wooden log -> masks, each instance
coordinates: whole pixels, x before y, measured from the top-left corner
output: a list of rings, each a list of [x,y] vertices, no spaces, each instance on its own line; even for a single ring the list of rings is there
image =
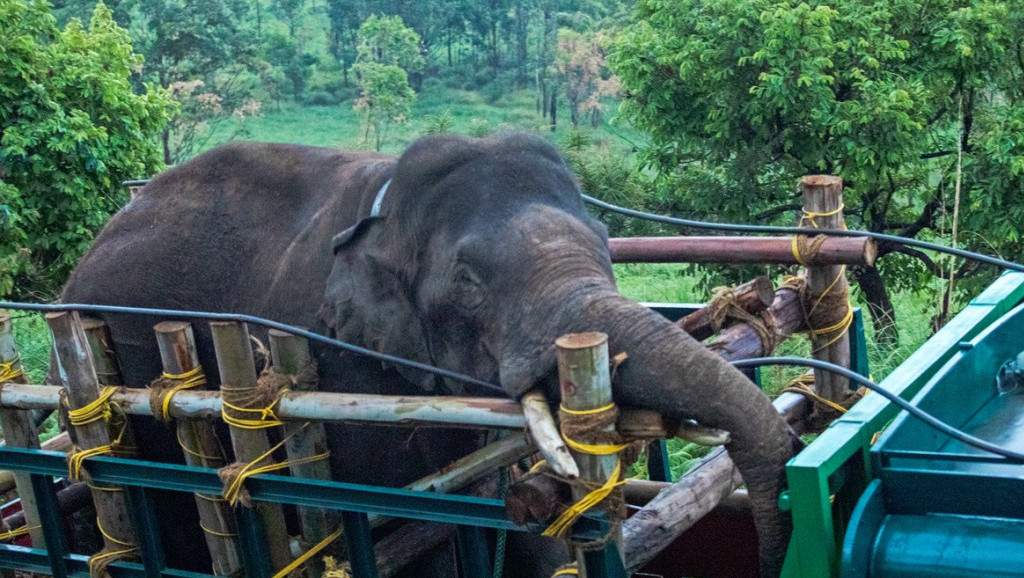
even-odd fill
[[[222,498],[197,494],[194,495],[207,547],[211,555],[214,575],[231,576],[241,571],[242,567],[238,552],[234,518],[227,503]],[[171,375],[183,375],[200,367],[192,326],[189,322],[169,321],[156,324],[154,328],[164,372]],[[225,460],[212,423],[208,420],[186,419],[176,419],[175,426],[186,464],[190,466],[218,469],[225,465]]]
[[[843,229],[842,198],[843,183],[840,177],[821,175],[814,175],[802,178],[801,186],[803,194],[805,214],[815,215],[813,222],[805,218],[802,222],[802,226],[826,229]],[[813,321],[819,313],[816,295],[829,294],[821,304],[826,308],[833,295],[840,296],[843,306],[847,307],[848,284],[845,273],[846,269],[844,265],[815,265],[807,268],[807,286],[812,302],[807,304],[809,319]],[[850,365],[848,333],[843,326],[841,333],[837,331],[815,334],[814,330],[822,331],[822,327],[811,327],[814,358],[846,367]],[[815,393],[827,399],[840,402],[849,398],[848,379],[834,373],[815,369]]]
[[[758,333],[752,326],[746,323],[739,323],[724,330],[713,340],[706,344],[708,348],[728,361],[771,355],[771,350],[766,350]],[[803,306],[799,292],[787,287],[782,287],[776,291],[774,300],[768,311],[772,318],[773,329],[779,342],[780,341],[806,328]]]
[[[633,573],[642,567],[734,491],[743,481],[724,448],[711,453],[677,482],[664,489],[639,512],[624,522],[623,527],[624,548],[628,570]],[[777,399],[774,404],[789,421],[791,415],[806,412],[809,405],[800,395],[788,394]],[[796,429],[796,433],[802,433],[802,429]]]
[[[15,342],[13,324],[11,318],[7,313],[0,312],[0,365],[0,375],[0,391],[6,383],[27,383],[20,360],[20,355]],[[9,409],[0,409],[0,425],[6,443],[12,447],[31,449],[40,449],[39,434],[28,412]],[[23,512],[28,522],[29,532],[34,548],[45,548],[45,540],[41,525],[37,499],[29,474],[22,472],[13,472],[11,477],[21,499]]]
[[[473,484],[503,468],[507,468],[518,461],[535,453],[536,449],[524,434],[517,432],[501,440],[486,446],[450,464],[440,471],[420,479],[406,486],[405,489],[420,491],[432,491],[438,493],[453,493]]]
[[[255,387],[257,379],[254,360],[246,324],[236,322],[210,322],[222,386],[248,390]],[[263,523],[271,565],[275,571],[286,567],[292,560],[282,506],[275,503],[259,502],[254,505]],[[247,464],[256,463],[255,468],[273,462],[271,456],[263,457],[271,448],[265,429],[248,429],[230,425],[232,444],[237,461]]]
[[[57,492],[57,499],[59,512],[63,517],[74,513],[92,504],[91,492],[88,486],[83,482],[77,482],[62,489]],[[26,513],[24,509],[21,511],[13,514],[3,519],[3,524],[12,530],[26,526]]]
[[[791,237],[730,237],[726,236],[695,237],[646,237],[609,239],[609,247],[613,263],[707,263],[730,264],[771,264],[792,265],[799,264],[793,253]],[[872,265],[877,257],[876,243],[868,237],[829,237],[821,244],[815,264],[858,265]]]
[[[289,422],[283,427],[286,440],[286,451],[289,461],[294,463],[289,467],[291,475],[295,477],[323,480],[330,480],[329,453],[323,422]],[[307,339],[273,329],[269,333],[272,364],[277,371],[292,377],[292,389],[299,391],[316,391],[315,373]],[[301,506],[298,510],[304,541],[304,550],[317,545],[329,536],[338,522],[329,525],[327,513],[322,509]],[[319,578],[321,574],[320,564],[306,566],[311,578]],[[305,379],[294,379],[301,375]]]
[[[761,313],[773,303],[774,297],[774,289],[770,280],[765,276],[759,276],[736,287],[734,291],[736,305],[748,313],[755,314]],[[713,312],[710,307],[705,307],[680,319],[676,324],[696,339],[702,341],[713,335],[715,331],[713,324]]]
[[[531,390],[525,394],[521,400],[522,409],[526,419],[529,433],[554,472],[564,477],[575,478],[579,476],[579,469],[574,459],[562,438],[554,419],[550,411],[547,399],[540,390]]]
[[[556,351],[562,406],[566,411],[584,412],[603,408],[613,403],[608,350],[608,335],[601,333],[592,332],[566,335],[556,339]],[[620,461],[618,455],[598,455],[571,450],[579,466],[580,480],[601,486],[613,476],[618,476]],[[623,555],[621,525],[618,512],[608,512],[609,537],[605,547],[614,549],[621,560]],[[585,552],[580,546],[574,546],[575,559],[579,562],[579,576],[586,578]],[[580,501],[589,491],[579,487],[573,487],[573,500]],[[598,439],[584,439],[573,440],[583,444],[608,444]],[[606,431],[614,431],[615,422],[608,424]]]
[[[48,313],[45,317],[52,334],[60,378],[67,392],[68,403],[71,410],[81,409],[97,400],[100,395],[99,384],[85,332],[77,311]],[[96,489],[91,492],[97,513],[97,522],[104,532],[104,549],[109,552],[130,551],[137,543],[123,492]],[[111,445],[112,441],[105,420],[100,420],[75,427],[78,442],[84,450]]]
[[[651,410],[629,409],[622,408],[619,412],[616,428],[622,435],[628,438],[671,438],[676,437],[706,446],[718,446],[727,444],[731,439],[730,433],[720,429],[701,426],[695,422],[689,420],[682,423],[666,419],[660,414]]]

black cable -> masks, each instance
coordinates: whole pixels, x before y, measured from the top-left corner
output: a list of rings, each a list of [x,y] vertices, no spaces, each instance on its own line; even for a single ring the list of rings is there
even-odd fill
[[[287,332],[354,353],[389,363],[428,372],[443,377],[505,393],[500,386],[463,374],[395,356],[385,354],[332,338],[301,328],[251,315],[133,307],[85,304],[34,304],[0,301],[0,309],[24,310],[46,312],[78,311],[83,312],[135,314],[205,320],[242,322]]]
[[[808,367],[829,371],[847,378],[874,391],[918,419],[942,433],[971,446],[1016,462],[1024,463],[1024,454],[993,444],[950,426],[861,375],[847,368],[825,361],[795,357],[762,357],[739,360],[731,362],[734,367],[745,368],[773,365]]]
[[[770,233],[792,235],[820,234],[841,237],[868,237],[901,245],[926,249],[988,264],[1001,268],[1020,272],[1024,272],[1024,265],[979,253],[900,236],[860,230],[814,229],[795,227],[785,227],[761,225],[745,225],[726,223],[718,223],[678,218],[640,211],[611,204],[586,195],[581,196],[586,202],[598,207],[621,214],[656,222],[698,229],[751,233]]]

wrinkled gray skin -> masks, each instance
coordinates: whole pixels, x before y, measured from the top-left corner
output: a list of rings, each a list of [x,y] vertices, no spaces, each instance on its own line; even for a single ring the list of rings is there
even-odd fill
[[[604,226],[587,216],[573,177],[556,151],[540,139],[519,134],[479,140],[437,135],[417,142],[398,160],[382,155],[273,144],[234,144],[221,147],[157,177],[111,221],[68,281],[63,301],[249,313],[308,327],[375,350],[437,365],[499,384],[513,398],[538,385],[554,400],[558,395],[553,340],[569,332],[602,331],[609,334],[611,352],[629,352],[612,385],[617,404],[646,408],[733,432],[728,449],[750,489],[759,530],[763,575],[778,575],[790,525],[776,506],[791,448],[787,427],[767,399],[743,376],[675,326],[615,291]],[[402,485],[479,446],[480,435],[468,432],[333,426],[329,430],[334,476],[347,481]],[[494,395],[413,370],[387,367],[337,351],[316,348],[324,390],[398,394],[450,393]],[[141,386],[160,371],[149,319],[106,316],[129,384]],[[177,446],[159,431],[140,435],[147,456],[170,461],[177,458]],[[207,331],[197,325],[201,357],[208,373],[216,373]],[[366,219],[379,188],[392,178],[380,218]],[[188,566],[195,550],[179,560],[169,551],[169,563]]]

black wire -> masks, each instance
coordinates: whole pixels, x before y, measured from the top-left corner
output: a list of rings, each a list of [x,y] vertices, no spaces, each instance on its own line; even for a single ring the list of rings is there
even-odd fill
[[[505,393],[500,386],[463,374],[395,356],[384,354],[349,343],[335,339],[301,328],[255,316],[242,314],[202,312],[179,310],[84,304],[34,304],[0,301],[0,309],[24,310],[46,312],[74,311],[104,313],[123,313],[205,320],[242,322],[287,332],[354,353],[389,363],[428,372],[443,377]]]
[[[926,249],[988,264],[1001,268],[1020,272],[1024,272],[1024,265],[1006,260],[970,251],[940,245],[916,239],[869,231],[828,229],[812,229],[797,227],[785,227],[761,225],[745,225],[726,223],[718,223],[670,217],[622,207],[608,203],[586,195],[581,195],[586,202],[598,207],[621,214],[656,222],[698,229],[751,233],[771,233],[793,235],[823,234],[828,236],[847,237],[866,237],[901,245]]]
[[[795,357],[762,357],[732,361],[732,365],[738,368],[746,368],[773,365],[808,367],[829,371],[843,376],[874,391],[918,419],[942,433],[971,446],[1016,462],[1024,462],[1024,454],[993,444],[950,426],[861,375],[847,368],[825,361]]]

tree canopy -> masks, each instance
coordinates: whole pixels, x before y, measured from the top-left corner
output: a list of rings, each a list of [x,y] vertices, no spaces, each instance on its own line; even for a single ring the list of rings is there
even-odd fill
[[[651,136],[642,160],[658,171],[662,206],[693,214],[716,215],[723,220],[792,223],[792,211],[800,205],[794,185],[803,174],[834,173],[845,178],[845,212],[850,226],[913,237],[948,238],[955,209],[956,189],[960,188],[959,245],[1018,254],[1024,221],[1024,13],[1011,2],[996,0],[843,0],[828,3],[767,0],[678,1],[640,0],[631,23],[615,42],[610,61],[629,97],[622,105],[622,115]],[[894,339],[894,314],[885,287],[920,288],[950,266],[916,250],[882,243],[880,265],[855,271],[882,339]],[[975,272],[968,264],[954,271],[959,277]]]
[[[54,295],[68,272],[88,247],[93,235],[127,199],[121,181],[151,174],[163,164],[155,136],[162,131],[175,106],[165,91],[147,86],[142,94],[134,93],[128,77],[141,65],[141,58],[133,52],[126,31],[115,24],[109,9],[98,4],[87,27],[75,19],[60,31],[46,3],[0,0],[0,237],[0,295],[14,294],[22,297]]]

